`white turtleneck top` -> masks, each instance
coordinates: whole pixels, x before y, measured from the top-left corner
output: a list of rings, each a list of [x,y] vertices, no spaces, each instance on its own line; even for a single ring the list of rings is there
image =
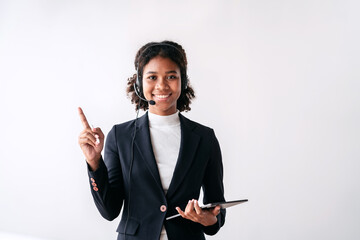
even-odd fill
[[[163,188],[165,193],[166,194],[170,184],[179,154],[181,135],[179,112],[166,116],[162,116],[158,115],[148,112],[150,134],[152,146],[155,157],[157,164]]]
[[[179,112],[166,116],[162,116],[158,115],[148,112],[150,135],[153,150],[157,164],[162,185],[165,194],[167,193],[173,174],[177,161],[180,149],[181,133],[180,121],[179,116]],[[165,228],[163,227],[161,234],[160,240],[164,240],[167,239]]]

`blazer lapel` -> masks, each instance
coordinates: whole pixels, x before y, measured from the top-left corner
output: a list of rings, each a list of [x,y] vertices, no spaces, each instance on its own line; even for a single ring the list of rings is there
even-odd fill
[[[200,140],[200,136],[196,134],[192,131],[195,126],[186,118],[180,114],[179,114],[181,126],[181,141],[179,154],[176,166],[174,172],[167,194],[168,197],[175,193],[180,184],[184,178],[193,160]]]
[[[146,165],[150,171],[154,179],[157,184],[161,189],[162,193],[163,191],[162,186],[158,169],[156,161],[154,155],[152,147],[149,129],[148,115],[146,111],[146,114],[145,114],[137,120],[137,126],[138,124],[135,140],[135,146],[136,146]]]

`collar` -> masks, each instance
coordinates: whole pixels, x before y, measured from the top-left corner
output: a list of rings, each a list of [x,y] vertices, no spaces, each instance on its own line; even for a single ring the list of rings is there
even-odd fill
[[[148,111],[149,127],[153,127],[172,126],[179,126],[180,124],[179,111],[173,114],[165,116],[162,116],[152,113]]]

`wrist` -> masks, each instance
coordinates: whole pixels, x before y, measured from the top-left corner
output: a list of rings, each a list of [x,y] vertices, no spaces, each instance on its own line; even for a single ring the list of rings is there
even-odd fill
[[[89,166],[92,171],[96,171],[99,167],[100,163],[101,155],[99,155],[92,159],[87,159],[87,162]]]

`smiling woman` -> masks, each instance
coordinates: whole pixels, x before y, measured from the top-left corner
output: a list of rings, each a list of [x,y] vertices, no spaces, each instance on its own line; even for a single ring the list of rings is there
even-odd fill
[[[180,97],[179,95],[176,102],[176,108],[180,111],[187,111],[191,110],[190,105],[192,100],[195,96],[194,91],[190,85],[187,73],[187,60],[185,51],[180,45],[174,42],[164,41],[160,43],[152,42],[145,45],[137,52],[134,64],[137,71],[137,73],[128,79],[128,85],[127,92],[132,102],[136,105],[136,109],[141,109],[146,110],[150,107],[147,101],[141,101],[141,98],[148,97],[148,101],[153,98],[149,96],[144,96],[143,88],[143,84],[146,85],[149,81],[147,80],[154,80],[160,77],[166,77],[170,80],[171,79],[177,80],[181,85]],[[134,84],[139,87],[139,96],[135,91]],[[159,76],[160,72],[162,70],[162,76]],[[161,67],[163,69],[157,69]]]
[[[190,110],[191,99],[195,97],[194,92],[189,83],[186,72],[187,66],[186,54],[180,45],[169,41],[147,44],[138,51],[135,61],[136,74],[128,80],[127,92],[139,112],[140,109],[149,110],[142,117],[114,126],[107,136],[104,159],[101,154],[104,144],[105,137],[100,128],[90,128],[83,111],[79,108],[80,117],[85,130],[79,135],[79,143],[87,160],[88,166],[89,181],[96,206],[103,217],[109,220],[113,220],[122,212],[122,218],[118,227],[118,239],[158,239],[162,240],[171,239],[204,240],[204,234],[214,235],[223,226],[225,219],[225,210],[218,206],[207,210],[201,209],[198,203],[201,188],[203,188],[203,203],[218,202],[224,201],[223,176],[223,168],[220,147],[213,130],[190,120],[184,117],[180,112]],[[177,214],[181,217],[166,220],[166,218]]]

